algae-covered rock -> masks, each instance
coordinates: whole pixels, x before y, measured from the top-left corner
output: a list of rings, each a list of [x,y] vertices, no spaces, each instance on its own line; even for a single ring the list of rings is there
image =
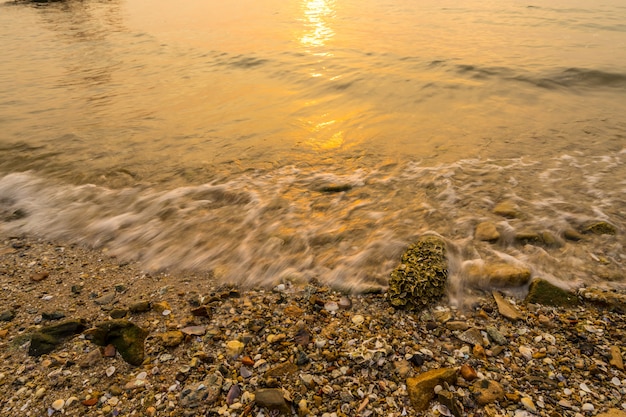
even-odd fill
[[[81,319],[76,320],[70,320],[50,326],[44,327],[31,335],[31,343],[29,349],[29,355],[34,356],[40,356],[44,354],[52,352],[57,346],[67,339],[77,334],[79,334],[86,329],[86,322]]]
[[[582,232],[584,233],[603,234],[616,235],[617,231],[616,227],[609,223],[604,221],[595,221],[587,224],[583,227]]]
[[[395,308],[421,309],[444,295],[446,290],[446,282],[448,274],[445,241],[437,236],[429,235],[422,237],[408,248],[402,256],[400,265],[391,273],[387,295],[389,301]]]
[[[579,304],[578,297],[572,293],[556,286],[543,279],[536,279],[531,282],[528,294],[525,299],[525,303],[530,303],[554,306],[575,306]]]
[[[95,328],[89,330],[86,334],[89,339],[95,344],[100,346],[113,345],[121,355],[124,360],[132,365],[139,365],[143,362],[144,354],[144,341],[148,332],[128,320],[118,319],[120,320],[112,320],[97,324]]]

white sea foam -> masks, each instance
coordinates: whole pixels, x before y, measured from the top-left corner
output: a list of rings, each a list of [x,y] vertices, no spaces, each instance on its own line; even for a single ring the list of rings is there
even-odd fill
[[[575,157],[558,158],[541,163],[518,160],[490,161],[471,160],[431,167],[412,162],[391,172],[375,168],[346,173],[339,169],[317,172],[310,168],[290,166],[267,171],[241,174],[225,181],[163,190],[141,187],[116,190],[92,185],[74,186],[40,178],[31,173],[13,173],[0,178],[0,213],[4,221],[0,225],[6,234],[25,233],[103,248],[122,259],[138,259],[146,269],[196,269],[213,271],[219,280],[253,286],[270,286],[284,281],[303,282],[313,277],[339,288],[358,290],[385,286],[389,272],[397,265],[402,250],[419,235],[434,230],[451,243],[450,273],[461,288],[463,262],[502,262],[527,266],[536,275],[573,286],[585,283],[619,279],[624,259],[624,199],[621,190],[613,188],[609,177],[623,175],[624,165],[614,157],[579,160]],[[570,242],[561,237],[566,228],[579,228],[589,220],[605,220],[618,228],[618,235],[587,235],[582,242]],[[561,242],[556,247],[515,243],[515,232],[522,230],[549,231]],[[502,234],[498,243],[492,244],[473,240],[474,227],[481,221],[492,221]],[[522,215],[507,220],[492,213],[493,206],[504,199],[516,202]],[[559,189],[546,179],[545,172],[563,172]],[[573,185],[579,178],[592,175],[597,179],[579,188]],[[332,192],[321,191],[329,184],[342,186]],[[518,177],[520,182],[512,186],[503,178]]]

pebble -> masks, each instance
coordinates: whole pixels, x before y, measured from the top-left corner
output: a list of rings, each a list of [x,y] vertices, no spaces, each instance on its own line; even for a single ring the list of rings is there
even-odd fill
[[[590,403],[584,403],[581,408],[583,410],[581,411],[585,411],[589,412],[594,411],[595,407]]]
[[[537,409],[534,403],[531,398],[527,397],[523,397],[520,401],[521,404],[529,411],[533,413],[537,413]]]
[[[58,399],[54,401],[51,406],[53,410],[59,411],[63,409],[65,405],[65,401],[62,399]]]
[[[362,324],[364,321],[365,320],[363,316],[359,314],[357,314],[353,316],[351,320],[353,324],[358,326]]]

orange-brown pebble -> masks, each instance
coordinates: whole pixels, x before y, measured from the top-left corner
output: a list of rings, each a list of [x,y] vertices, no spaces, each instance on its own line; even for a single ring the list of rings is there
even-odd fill
[[[477,373],[475,369],[469,365],[467,364],[463,364],[460,369],[460,373],[463,378],[467,381],[471,381],[477,378]]]
[[[477,344],[476,344],[473,349],[473,353],[475,357],[482,360],[486,360],[487,359],[485,350],[481,345]]]
[[[241,360],[242,364],[246,366],[253,366],[255,362],[250,356],[244,356]]]

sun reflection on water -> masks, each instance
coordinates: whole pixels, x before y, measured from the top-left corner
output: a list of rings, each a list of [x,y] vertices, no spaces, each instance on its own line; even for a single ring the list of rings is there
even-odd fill
[[[334,7],[336,3],[332,0],[304,0],[303,5],[305,18],[304,20],[308,30],[300,39],[300,43],[307,48],[318,48],[324,46],[334,36],[335,32],[330,26],[330,22],[335,15]],[[315,54],[327,55],[327,52],[316,51]]]

